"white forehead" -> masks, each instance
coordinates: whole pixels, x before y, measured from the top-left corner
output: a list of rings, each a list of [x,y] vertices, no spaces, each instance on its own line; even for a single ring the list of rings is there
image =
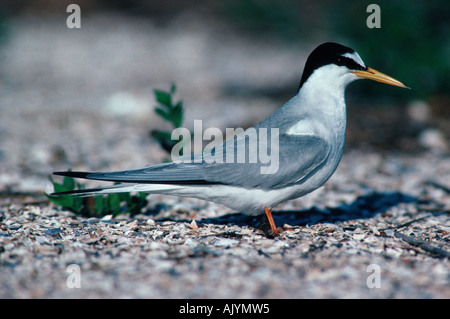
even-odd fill
[[[362,60],[358,53],[356,51],[352,53],[347,52],[347,53],[342,54],[343,57],[345,57],[349,58],[353,60],[360,65],[364,67],[366,67],[365,63]]]

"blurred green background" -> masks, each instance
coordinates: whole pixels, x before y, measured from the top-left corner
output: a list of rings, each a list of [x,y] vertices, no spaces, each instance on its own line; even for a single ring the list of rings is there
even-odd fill
[[[0,41],[4,42],[8,35],[8,19],[17,15],[25,13],[48,14],[65,12],[68,3],[77,3],[83,8],[83,14],[104,10],[115,11],[128,15],[146,16],[163,22],[185,10],[197,10],[206,15],[212,15],[226,20],[232,25],[249,36],[268,37],[283,40],[286,44],[297,45],[304,43],[320,42],[327,39],[345,43],[357,50],[367,63],[375,67],[379,65],[390,70],[395,70],[395,76],[404,81],[414,89],[410,92],[401,92],[399,97],[406,99],[415,98],[428,98],[435,95],[447,95],[450,91],[450,3],[446,0],[422,1],[383,0],[375,2],[361,1],[325,1],[283,0],[275,1],[267,0],[195,1],[173,1],[115,0],[45,1],[5,0],[0,3]],[[370,14],[365,11],[370,2],[378,4],[381,9],[381,28],[368,29],[366,19]],[[363,87],[364,93],[375,93],[379,87],[367,85]]]
[[[450,91],[450,2],[445,0],[427,1],[409,1],[395,0],[371,2],[365,1],[319,1],[313,4],[309,1],[286,0],[282,1],[254,0],[245,0],[241,1],[230,1],[224,6],[230,22],[255,33],[270,33],[289,42],[312,42],[315,38],[332,40],[344,43],[358,51],[368,65],[379,66],[387,70],[395,70],[395,77],[402,80],[414,89],[410,92],[400,91],[396,98],[408,99],[415,98],[425,99],[437,95],[447,95]],[[366,20],[371,13],[366,12],[367,6],[371,3],[379,4],[381,12],[381,28],[368,29]],[[373,96],[379,96],[379,86],[366,85],[361,92],[365,94],[374,93]]]
[[[259,38],[263,41],[296,49],[301,48],[309,51],[322,42],[329,41],[340,42],[353,48],[359,53],[367,65],[386,73],[410,86],[412,90],[403,90],[362,81],[358,82],[358,89],[353,89],[347,98],[359,107],[348,110],[353,123],[349,121],[350,130],[349,145],[358,145],[358,138],[369,139],[382,128],[383,134],[372,143],[409,150],[418,148],[407,138],[416,138],[425,127],[437,128],[446,141],[450,136],[450,40],[450,2],[446,0],[420,1],[382,0],[374,2],[364,1],[350,1],[260,0],[209,1],[203,0],[173,1],[115,0],[45,1],[3,0],[0,4],[0,45],[5,45],[9,36],[9,21],[15,17],[26,14],[39,15],[66,15],[65,9],[69,3],[78,3],[82,8],[84,17],[106,11],[131,17],[147,18],[162,26],[171,23],[172,19],[186,11],[195,11],[198,17],[206,16],[211,21],[217,20],[230,26],[242,37]],[[405,122],[410,104],[420,100],[434,116],[419,123]],[[366,19],[371,14],[365,11],[370,3],[377,3],[381,9],[381,28],[368,29]],[[298,81],[274,98],[287,100],[297,86]],[[371,114],[370,121],[363,114]]]

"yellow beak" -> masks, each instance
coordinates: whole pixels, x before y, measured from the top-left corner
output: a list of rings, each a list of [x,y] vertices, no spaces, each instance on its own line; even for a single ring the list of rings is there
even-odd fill
[[[391,85],[410,89],[410,88],[404,85],[404,84],[397,80],[389,76],[371,68],[367,68],[366,72],[361,70],[355,71],[350,71],[354,74],[359,77],[368,79]]]

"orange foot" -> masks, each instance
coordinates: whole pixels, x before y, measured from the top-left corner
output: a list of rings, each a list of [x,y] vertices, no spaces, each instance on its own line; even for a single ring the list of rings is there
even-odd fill
[[[276,227],[276,225],[273,219],[271,209],[267,207],[265,207],[264,210],[272,232],[274,236],[279,235],[282,231],[282,229]]]

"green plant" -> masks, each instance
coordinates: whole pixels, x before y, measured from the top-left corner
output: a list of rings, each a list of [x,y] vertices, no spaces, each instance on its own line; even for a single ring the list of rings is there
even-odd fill
[[[154,108],[154,112],[165,121],[171,124],[173,129],[180,128],[183,122],[184,111],[183,108],[183,102],[179,101],[175,103],[173,100],[173,96],[176,91],[176,85],[172,84],[170,91],[168,92],[161,90],[154,90],[155,98],[159,105]],[[156,140],[161,146],[165,150],[170,153],[173,147],[178,141],[171,138],[172,133],[170,131],[166,131],[154,129],[150,131],[150,136]]]
[[[148,194],[144,193],[138,193],[134,196],[129,193],[116,193],[83,198],[69,195],[62,195],[54,196],[49,194],[45,194],[49,200],[58,206],[84,216],[94,216],[99,217],[107,215],[111,215],[116,216],[122,213],[138,214],[148,203],[146,198]],[[176,87],[173,83],[169,92],[158,90],[154,90],[154,95],[159,105],[155,107],[154,112],[165,121],[170,123],[174,129],[181,127],[183,120],[183,101],[173,102],[173,96],[176,91]],[[63,182],[59,184],[49,177],[55,192],[62,192],[80,190],[85,188],[83,184],[75,182],[74,178],[68,177],[64,177]],[[171,140],[171,131],[153,130],[149,134],[169,153],[177,141]]]
[[[47,198],[56,205],[80,215],[91,217],[93,216],[100,217],[107,215],[111,215],[116,216],[122,213],[129,213],[133,215],[140,213],[142,208],[146,206],[148,202],[146,198],[148,194],[144,193],[137,193],[136,195],[132,195],[129,193],[119,193],[115,194],[100,195],[92,197],[87,197],[83,198],[69,195],[59,195],[57,196],[46,194]],[[83,184],[75,182],[74,178],[68,177],[64,177],[63,182],[59,183],[55,182],[50,176],[49,178],[56,192],[62,192],[78,190],[85,188]]]

